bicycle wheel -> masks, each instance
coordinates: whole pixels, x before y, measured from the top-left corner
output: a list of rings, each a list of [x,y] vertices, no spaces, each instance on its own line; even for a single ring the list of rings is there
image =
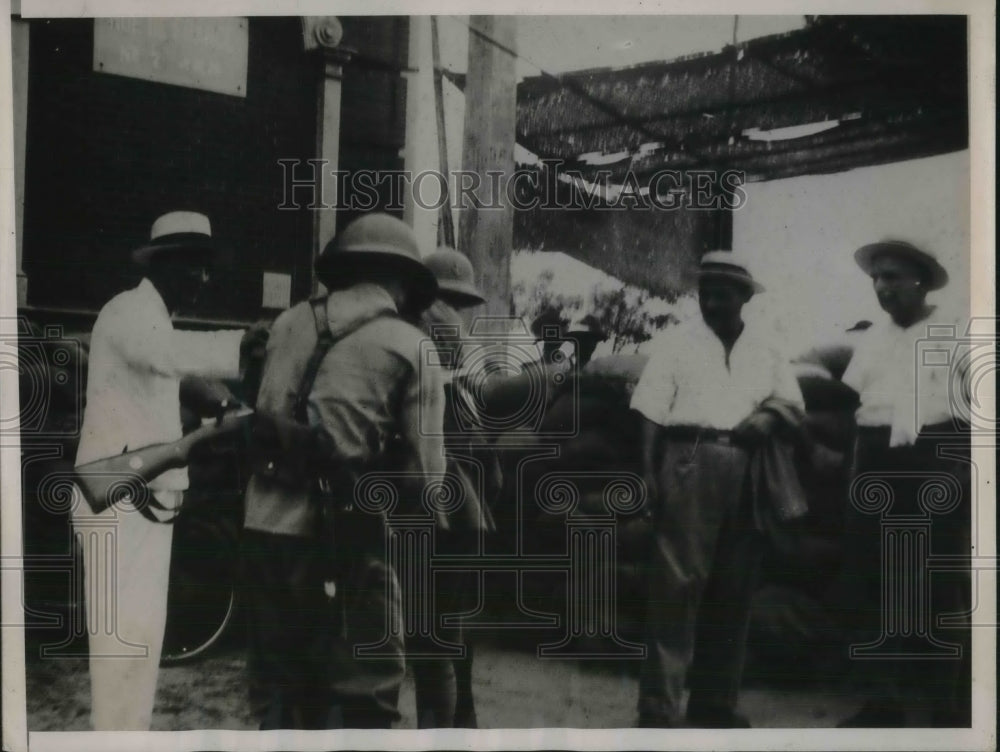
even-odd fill
[[[178,665],[202,657],[214,646],[222,640],[232,623],[238,607],[238,597],[234,587],[219,606],[218,618],[209,620],[202,619],[195,629],[188,625],[188,629],[180,630],[175,627],[169,641],[165,638],[160,664],[164,666]]]
[[[160,665],[174,665],[201,657],[222,640],[238,609],[237,582],[239,539],[238,523],[226,509],[204,505],[190,513],[182,513],[176,522],[172,554],[166,626]]]

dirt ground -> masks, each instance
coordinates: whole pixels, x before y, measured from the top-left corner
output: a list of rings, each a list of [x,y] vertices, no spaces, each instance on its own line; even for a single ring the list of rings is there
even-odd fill
[[[523,728],[542,727],[609,728],[633,726],[637,690],[635,663],[539,659],[530,651],[486,643],[477,646],[474,685],[479,720],[481,728]],[[223,729],[255,729],[246,701],[244,656],[241,647],[232,644],[200,661],[161,669],[152,730]],[[28,728],[33,731],[89,730],[90,701],[86,659],[31,659],[27,664],[27,700]],[[756,727],[831,727],[859,707],[855,698],[837,689],[798,688],[782,689],[750,685],[742,694],[741,709]],[[402,691],[400,728],[415,728],[415,705],[412,679],[408,678]]]

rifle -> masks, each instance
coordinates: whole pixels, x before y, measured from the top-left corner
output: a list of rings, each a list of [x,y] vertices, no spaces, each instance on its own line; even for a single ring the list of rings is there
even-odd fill
[[[150,501],[149,482],[166,471],[187,465],[193,450],[205,442],[239,432],[249,427],[249,422],[254,413],[249,408],[229,413],[193,431],[173,442],[155,444],[74,467],[76,483],[93,511],[99,513],[119,502],[128,502],[141,509]]]

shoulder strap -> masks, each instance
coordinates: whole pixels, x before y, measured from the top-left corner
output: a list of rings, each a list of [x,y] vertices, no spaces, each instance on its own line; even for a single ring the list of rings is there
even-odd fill
[[[311,308],[317,332],[317,343],[308,361],[296,394],[293,415],[296,421],[303,423],[307,423],[307,410],[308,398],[313,386],[319,367],[328,351],[333,345],[335,341],[326,323],[326,298],[311,301]]]
[[[144,518],[151,522],[159,524],[170,524],[174,523],[180,513],[180,507],[169,509],[156,499],[153,491],[149,489],[147,498],[145,503],[139,504],[135,507]],[[164,518],[159,518],[152,510],[154,509],[165,512],[172,512],[171,516]]]
[[[399,316],[393,312],[382,312],[371,318],[361,320],[354,326],[348,328],[335,337],[331,333],[327,324],[326,313],[326,297],[310,301],[317,333],[317,341],[316,346],[308,361],[296,394],[293,416],[295,420],[303,424],[308,422],[307,409],[308,399],[313,387],[319,368],[330,349],[340,340],[371,322],[381,318]]]

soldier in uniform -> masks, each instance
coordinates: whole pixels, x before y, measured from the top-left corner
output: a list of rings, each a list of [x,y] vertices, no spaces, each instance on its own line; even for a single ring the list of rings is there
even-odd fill
[[[438,281],[438,298],[422,315],[421,325],[427,335],[433,338],[445,371],[446,406],[444,424],[448,474],[460,490],[461,504],[449,517],[449,529],[439,537],[440,552],[454,555],[476,555],[483,535],[495,529],[490,507],[500,490],[500,467],[495,451],[480,427],[480,416],[469,392],[462,366],[462,331],[465,325],[459,312],[485,304],[485,299],[474,283],[473,268],[466,257],[454,249],[442,247],[424,259]],[[446,726],[476,728],[477,724],[472,688],[473,647],[462,628],[434,629],[436,634],[452,645],[460,645],[464,655],[451,658],[433,657],[415,658],[412,663],[416,687],[418,722],[419,727]],[[441,616],[471,611],[476,584],[470,572],[449,572],[436,575],[432,624],[441,628]],[[436,646],[422,645],[432,657]]]
[[[367,473],[385,471],[430,479],[445,471],[442,431],[444,391],[436,372],[420,369],[421,332],[409,322],[434,300],[438,284],[421,260],[415,236],[405,222],[377,212],[357,219],[323,249],[315,269],[330,294],[296,305],[278,317],[272,329],[257,402],[262,427],[277,426],[269,462],[266,442],[258,440],[258,459],[247,489],[244,546],[250,629],[250,700],[261,728],[387,728],[398,719],[398,697],[405,670],[398,577],[386,554],[383,518],[354,504],[355,482]],[[357,647],[378,646],[376,658],[357,654]],[[305,423],[307,439],[295,434],[294,425]]]

